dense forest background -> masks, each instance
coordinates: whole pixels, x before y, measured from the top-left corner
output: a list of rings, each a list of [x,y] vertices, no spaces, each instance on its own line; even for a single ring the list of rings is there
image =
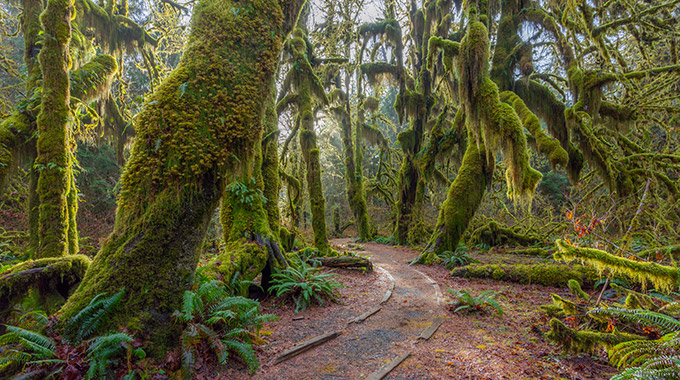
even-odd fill
[[[181,333],[171,317],[182,305],[182,294],[202,275],[233,290],[235,281],[255,281],[268,291],[297,252],[296,260],[343,255],[329,241],[338,238],[415,247],[419,252],[413,263],[465,267],[464,275],[475,273],[465,252],[504,247],[528,256],[555,257],[548,265],[574,259],[594,267],[602,280],[590,305],[556,298],[549,312],[552,337],[574,351],[590,350],[599,343],[609,348],[642,335],[608,338],[613,326],[598,311],[607,288],[625,283],[634,296],[609,320],[631,320],[627,334],[635,334],[661,320],[674,326],[653,329],[671,343],[664,364],[678,362],[675,315],[677,293],[680,209],[680,123],[679,0],[600,1],[450,0],[398,1],[380,0],[246,1],[11,0],[0,5],[0,269],[0,317],[6,323],[18,323],[20,314],[36,307],[64,322],[102,295],[120,294],[123,312],[116,312],[101,326],[136,330],[151,356],[160,357]],[[485,268],[480,275],[509,281],[508,269]],[[581,299],[582,287],[597,281],[583,280],[568,286]],[[619,353],[620,367],[640,364]],[[647,283],[654,292],[666,298],[650,299]]]

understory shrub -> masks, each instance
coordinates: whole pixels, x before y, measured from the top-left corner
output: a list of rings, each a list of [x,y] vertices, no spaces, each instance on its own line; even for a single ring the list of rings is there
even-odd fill
[[[278,297],[285,296],[292,297],[295,303],[295,312],[305,311],[315,300],[319,305],[323,305],[324,299],[334,302],[339,302],[337,291],[342,285],[334,280],[335,275],[332,273],[319,273],[321,268],[315,267],[312,258],[312,265],[308,264],[309,259],[304,260],[299,258],[291,260],[290,266],[273,274],[273,285],[269,290]]]
[[[70,379],[75,378],[96,379],[133,378],[135,373],[130,364],[132,358],[143,358],[147,355],[136,340],[127,331],[113,332],[98,336],[94,335],[98,328],[117,306],[124,293],[124,289],[106,299],[104,294],[98,295],[84,308],[63,325],[63,335],[59,335],[55,318],[49,318],[40,312],[30,312],[21,317],[19,326],[8,326],[5,334],[0,337],[0,374],[7,377],[17,374],[15,378],[63,378]],[[127,362],[127,367],[122,366]]]
[[[276,320],[276,316],[269,314],[261,314],[259,307],[259,302],[239,296],[233,296],[229,289],[219,280],[200,280],[194,290],[185,291],[183,296],[182,309],[175,311],[173,315],[177,321],[185,325],[181,338],[182,362],[182,374],[185,379],[191,379],[193,374],[197,356],[209,350],[213,352],[221,363],[225,363],[231,353],[241,358],[248,368],[252,375],[260,366],[255,354],[253,347],[259,332],[265,322]]]

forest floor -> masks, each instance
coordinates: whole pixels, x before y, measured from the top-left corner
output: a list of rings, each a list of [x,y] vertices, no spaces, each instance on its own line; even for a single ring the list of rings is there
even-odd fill
[[[342,303],[310,307],[306,312],[295,314],[293,304],[270,297],[262,302],[263,311],[280,316],[278,321],[267,324],[262,332],[265,343],[257,348],[262,368],[251,378],[258,379],[360,379],[366,377],[402,354],[411,353],[409,357],[388,375],[386,379],[607,379],[617,371],[608,365],[604,355],[564,355],[560,348],[542,336],[548,329],[547,317],[539,311],[539,306],[550,303],[550,293],[566,294],[568,290],[537,285],[522,285],[499,281],[455,278],[441,265],[407,265],[419,252],[407,248],[368,243],[360,245],[360,255],[370,256],[377,270],[367,274],[351,270],[334,270],[344,287],[340,290]],[[501,293],[506,297],[501,302],[504,315],[453,313],[447,302],[447,288],[470,291],[473,295],[488,289]],[[297,343],[333,331],[341,331],[341,336],[279,364],[273,363],[276,357]],[[198,371],[199,378],[248,379],[247,371],[233,364],[226,367],[207,366]],[[444,322],[429,340],[416,339],[434,320],[441,317]],[[378,306],[382,309],[361,323],[346,323]],[[333,240],[336,250],[349,250],[350,239]],[[395,288],[391,297],[384,305],[378,305],[393,284]],[[472,252],[472,256],[483,262],[486,255]],[[502,254],[495,253],[492,260],[503,261]],[[517,261],[517,255],[506,255],[509,261]]]

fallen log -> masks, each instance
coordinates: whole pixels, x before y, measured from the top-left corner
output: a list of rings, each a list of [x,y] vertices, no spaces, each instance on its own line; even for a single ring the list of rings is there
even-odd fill
[[[325,257],[317,258],[323,266],[338,268],[358,268],[363,269],[368,272],[373,270],[373,265],[369,259],[357,256],[339,256],[335,257]]]

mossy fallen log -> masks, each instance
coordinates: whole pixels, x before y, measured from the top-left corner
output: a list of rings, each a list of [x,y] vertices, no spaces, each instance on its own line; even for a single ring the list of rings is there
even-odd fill
[[[540,236],[532,234],[524,234],[519,232],[512,228],[505,227],[494,221],[490,221],[489,223],[476,229],[471,233],[469,241],[475,244],[486,244],[490,246],[504,245],[525,246],[534,244],[543,240]]]
[[[338,256],[336,257],[323,257],[315,259],[319,260],[323,266],[339,268],[357,268],[365,270],[367,272],[373,271],[373,265],[369,259],[361,257],[355,256]]]
[[[88,257],[81,255],[70,255],[62,257],[25,261],[14,266],[0,276],[0,322],[7,323],[11,317],[12,306],[30,296],[36,305],[48,313],[56,312],[65,302],[71,291],[82,279],[91,261]]]
[[[451,274],[456,277],[475,278],[490,278],[499,281],[505,281],[523,284],[536,284],[555,287],[567,287],[569,280],[576,280],[583,288],[592,288],[594,284],[599,278],[596,271],[590,267],[578,265],[572,267],[564,265],[547,264],[539,265],[493,265],[471,264],[466,266],[454,269]]]

